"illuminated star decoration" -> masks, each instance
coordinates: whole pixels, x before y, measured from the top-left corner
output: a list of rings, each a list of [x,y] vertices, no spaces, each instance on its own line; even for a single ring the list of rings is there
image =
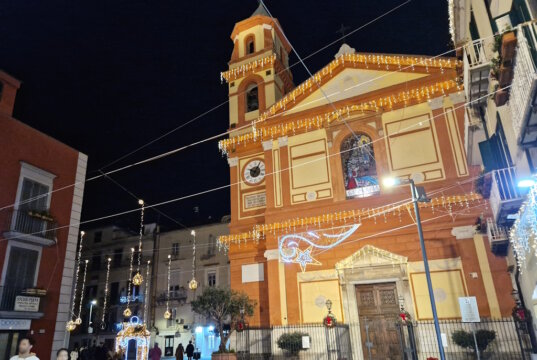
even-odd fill
[[[313,258],[311,253],[312,251],[312,246],[309,246],[307,249],[303,250],[297,249],[297,253],[296,258],[292,261],[299,264],[301,268],[302,272],[305,272],[307,264],[320,266],[321,264],[319,261]]]

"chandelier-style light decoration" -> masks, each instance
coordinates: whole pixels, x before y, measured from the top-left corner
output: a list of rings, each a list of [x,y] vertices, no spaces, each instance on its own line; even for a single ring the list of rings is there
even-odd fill
[[[75,313],[76,300],[79,277],[81,258],[82,253],[83,241],[85,233],[84,231],[80,231],[80,242],[78,250],[76,265],[75,280],[75,285],[73,291],[73,295],[71,311],[71,319],[67,322],[66,327],[67,331],[71,331],[75,330],[77,325],[81,323],[80,313],[78,316]],[[81,291],[83,292],[83,288]],[[77,321],[80,320],[80,322]]]
[[[128,283],[127,302],[127,307],[122,314],[126,317],[130,317],[132,315],[132,311],[130,310],[131,290],[132,285],[130,280]],[[129,271],[129,279],[132,274],[133,270],[133,261],[135,248],[131,248],[131,253]]]
[[[193,248],[192,269],[192,279],[189,283],[189,286],[190,290],[194,291],[198,288],[198,283],[195,278],[196,260],[196,234],[195,230],[191,230],[191,234],[193,237]]]
[[[146,280],[145,284],[144,305],[144,317],[143,319],[144,323],[148,323],[148,310],[147,301],[149,293],[150,283],[150,260],[147,261],[146,270]]]
[[[107,305],[109,288],[109,280],[110,268],[111,260],[110,256],[107,260],[107,270],[105,283],[104,294],[101,323],[100,326],[101,330],[105,330],[106,328],[105,317]]]
[[[143,228],[144,224],[144,214],[145,204],[144,202],[141,198],[138,202],[141,207],[141,211],[140,216],[141,214],[140,224],[139,237],[138,254],[138,258],[137,271],[132,280],[132,283],[136,286],[138,286],[142,284],[143,280],[143,278],[140,272],[141,265],[142,249]]]
[[[168,255],[168,263],[167,282],[167,295],[166,306],[166,310],[164,314],[164,318],[168,320],[169,319],[171,318],[171,313],[169,309],[170,289],[170,284],[171,264],[171,255]]]

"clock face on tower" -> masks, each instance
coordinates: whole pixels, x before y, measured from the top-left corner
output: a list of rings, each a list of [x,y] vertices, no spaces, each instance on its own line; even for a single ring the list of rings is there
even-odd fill
[[[253,160],[249,162],[244,166],[243,173],[244,179],[246,183],[250,185],[254,185],[258,184],[264,180],[265,174],[265,163],[261,160]]]

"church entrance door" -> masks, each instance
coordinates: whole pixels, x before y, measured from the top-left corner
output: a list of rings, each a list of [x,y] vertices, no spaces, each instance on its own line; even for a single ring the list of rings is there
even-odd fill
[[[396,325],[399,315],[399,305],[396,287],[396,283],[378,283],[378,284],[356,285],[356,292],[363,352],[365,360],[386,360],[401,359],[401,350],[398,331]]]

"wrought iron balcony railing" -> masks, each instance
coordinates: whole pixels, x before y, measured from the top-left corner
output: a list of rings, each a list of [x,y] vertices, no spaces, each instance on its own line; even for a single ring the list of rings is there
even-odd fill
[[[16,312],[16,317],[31,318],[40,318],[42,315],[44,305],[43,303],[47,293],[44,289],[24,288],[8,286],[0,286],[0,312]],[[4,314],[0,314],[0,318],[9,315]]]
[[[7,224],[6,228],[8,232],[13,233],[10,235],[19,237],[23,240],[26,240],[39,242],[45,245],[51,245],[56,242],[56,232],[57,224],[51,216],[44,212],[28,209],[15,209],[10,212],[7,217]]]

